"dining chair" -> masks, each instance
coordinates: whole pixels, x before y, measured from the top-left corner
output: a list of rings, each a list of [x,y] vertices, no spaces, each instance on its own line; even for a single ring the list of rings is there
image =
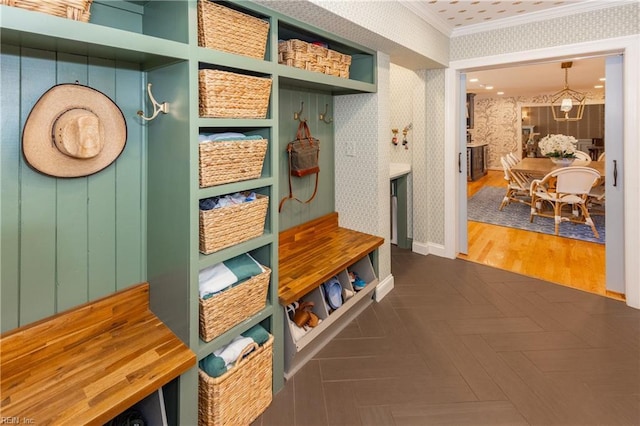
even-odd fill
[[[603,152],[598,156],[597,161],[605,161],[605,152]]]
[[[504,157],[501,157],[501,162],[504,174],[504,178],[507,182],[507,191],[498,209],[502,211],[504,207],[512,202],[518,202],[530,205],[530,188],[531,180],[525,176],[513,171],[505,155]]]
[[[572,165],[577,166],[586,166],[590,164],[592,160],[590,155],[587,153],[583,151],[576,150],[574,154],[576,158]]]
[[[520,161],[516,155],[512,152],[509,152],[505,157],[510,166],[514,166],[516,164]]]
[[[561,222],[567,221],[586,224],[590,226],[595,237],[599,239],[599,235],[591,217],[587,204],[590,191],[600,180],[600,173],[591,167],[570,166],[554,170],[541,179],[533,180],[530,187],[531,205],[530,223],[537,216],[553,218],[555,226],[555,234],[559,235],[559,226]],[[571,206],[571,215],[563,215],[562,211],[564,206]],[[552,207],[553,214],[547,213],[543,207],[546,202]]]

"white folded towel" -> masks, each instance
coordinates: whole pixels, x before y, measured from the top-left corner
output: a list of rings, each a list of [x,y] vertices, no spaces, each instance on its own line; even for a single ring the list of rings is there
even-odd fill
[[[221,262],[221,263],[211,266],[200,271],[199,276],[199,283],[200,297],[203,298],[209,294],[214,294],[223,290],[237,282],[237,276],[227,267]]]
[[[246,347],[255,343],[253,339],[249,337],[244,337],[240,335],[234,339],[227,345],[213,352],[215,356],[218,356],[224,360],[226,368],[232,367],[242,352]]]

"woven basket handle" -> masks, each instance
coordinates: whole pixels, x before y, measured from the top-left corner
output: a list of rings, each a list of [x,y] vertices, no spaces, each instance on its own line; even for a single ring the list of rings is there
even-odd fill
[[[233,367],[237,367],[243,363],[245,359],[246,355],[248,355],[251,351],[256,350],[260,347],[259,346],[256,342],[253,342],[245,347],[241,352],[236,360]]]

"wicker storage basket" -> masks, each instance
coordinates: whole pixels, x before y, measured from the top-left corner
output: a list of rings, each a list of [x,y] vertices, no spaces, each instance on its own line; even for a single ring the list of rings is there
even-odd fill
[[[234,426],[251,424],[270,404],[272,400],[272,378],[273,336],[270,336],[268,341],[244,358],[241,356],[233,369],[219,377],[215,378],[210,377],[203,371],[199,369],[199,392],[198,411],[199,425],[227,425]]]
[[[296,39],[278,42],[278,63],[302,69],[345,78],[349,78],[349,69],[351,62],[351,56],[347,55],[319,46]]]
[[[41,12],[56,16],[84,22],[88,22],[90,17],[90,8],[93,0],[0,0],[0,4],[7,5],[29,10]]]
[[[248,240],[259,236],[263,234],[269,197],[257,193],[256,200],[209,210],[200,210],[199,237],[199,248],[202,253],[209,254],[222,249]]]
[[[198,0],[198,36],[199,46],[258,59],[264,59],[269,28],[269,22],[234,10],[207,0]]]
[[[256,314],[266,306],[267,294],[271,270],[263,265],[265,271],[237,285],[206,299],[199,298],[200,311],[199,316],[199,329],[202,340],[208,342],[230,329],[234,326]]]
[[[268,143],[267,139],[251,140],[217,141],[199,142],[199,187],[207,187],[221,184],[258,178],[261,174]]]
[[[199,70],[199,111],[201,117],[224,118],[266,118],[272,82],[271,78],[265,77],[257,77],[218,70],[208,69]]]

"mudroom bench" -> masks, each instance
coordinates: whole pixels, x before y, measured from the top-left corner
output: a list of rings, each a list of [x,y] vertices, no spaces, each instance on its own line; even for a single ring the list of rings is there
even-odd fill
[[[1,401],[0,406],[2,418],[39,425],[56,424],[103,424],[120,414],[195,365],[196,355],[149,310],[149,283],[141,283],[104,297],[7,332],[0,336]]]
[[[290,377],[354,318],[371,303],[373,291],[378,284],[378,280],[373,269],[371,257],[385,240],[380,237],[340,227],[338,223],[338,213],[334,212],[283,231],[279,233],[279,285],[279,300],[285,311],[285,377]],[[290,311],[286,308],[294,302],[310,301],[314,303],[313,311],[321,321],[317,326],[303,330],[298,328],[291,320]],[[328,305],[322,285],[335,276],[348,296],[342,299],[342,305],[336,309]],[[358,276],[366,285],[356,291],[351,283],[350,274]]]

